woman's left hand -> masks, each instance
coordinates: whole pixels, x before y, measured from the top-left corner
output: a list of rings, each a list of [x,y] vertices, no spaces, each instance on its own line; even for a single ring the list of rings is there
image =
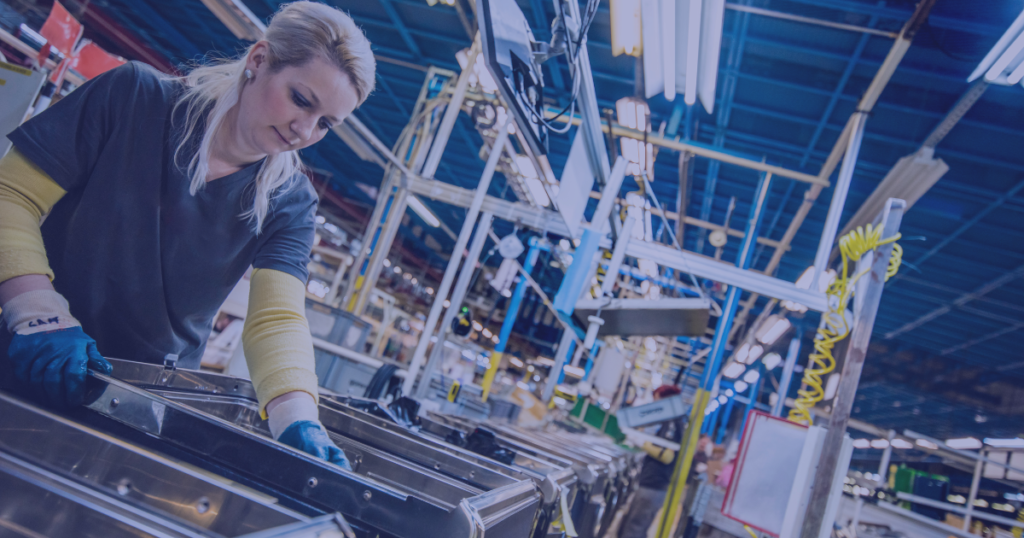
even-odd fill
[[[280,442],[297,449],[340,466],[351,472],[351,466],[343,451],[334,444],[319,420],[319,409],[311,394],[301,391],[294,391],[274,398],[266,407],[269,420],[269,427],[274,438]]]
[[[336,446],[319,423],[311,421],[298,421],[287,427],[277,440],[285,444],[317,457],[338,465],[347,470],[352,471],[350,463],[342,450]]]

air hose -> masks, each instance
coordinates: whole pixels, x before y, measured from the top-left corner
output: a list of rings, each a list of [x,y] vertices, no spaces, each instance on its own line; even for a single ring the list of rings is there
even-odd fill
[[[841,272],[826,290],[829,311],[823,313],[823,321],[818,329],[814,342],[814,352],[809,357],[809,363],[802,380],[804,386],[798,391],[798,397],[788,416],[789,421],[810,425],[813,421],[809,410],[824,398],[823,377],[833,371],[836,365],[833,349],[835,344],[848,336],[850,328],[846,318],[847,305],[860,278],[870,272],[870,268],[853,276],[849,277],[849,262],[857,262],[867,253],[885,244],[894,243],[886,272],[886,280],[895,275],[899,269],[902,259],[902,248],[896,242],[902,235],[898,233],[887,239],[881,239],[881,226],[876,228],[869,224],[866,228],[858,227],[840,239],[839,244],[842,261]]]

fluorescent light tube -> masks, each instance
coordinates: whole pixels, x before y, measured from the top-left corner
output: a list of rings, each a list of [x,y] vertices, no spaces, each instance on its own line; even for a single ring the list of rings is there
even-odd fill
[[[642,58],[643,62],[645,98],[650,98],[665,91],[664,82],[664,71],[662,53],[663,42],[661,38],[661,6],[662,0],[641,0],[642,43],[643,51]]]
[[[623,54],[639,56],[641,49],[641,27],[640,0],[611,0],[610,4],[611,24],[611,43],[613,56],[618,56]]]
[[[662,44],[662,55],[665,98],[670,101],[674,100],[676,93],[676,54],[677,42],[676,35],[677,15],[676,0],[661,0],[661,17],[660,21]],[[688,10],[679,10],[683,13],[688,13]]]
[[[758,332],[757,339],[764,344],[769,345],[774,344],[791,326],[789,320],[783,317],[774,316],[774,320],[769,319],[770,323],[765,323],[764,328]]]
[[[734,383],[735,393],[742,394],[750,386],[745,382],[741,380]]]
[[[737,362],[733,362],[722,371],[723,376],[730,379],[734,379],[740,376],[745,370],[745,365]]]
[[[753,384],[759,379],[760,375],[757,370],[751,369],[746,372],[743,377],[743,381],[749,384]]]
[[[840,237],[859,226],[865,226],[873,221],[880,214],[889,198],[898,198],[906,201],[908,210],[940,179],[948,172],[949,166],[941,159],[934,158],[934,148],[924,147],[918,151],[902,158],[896,163],[883,180],[847,223],[838,236]]]
[[[703,0],[686,0],[677,13],[679,23],[678,27],[684,29],[685,33],[677,37],[677,48],[683,55],[676,60],[684,63],[677,66],[677,77],[683,77],[681,81],[677,80],[676,86],[684,89],[684,102],[688,105],[695,104],[697,96],[697,80],[699,64],[699,55],[701,43],[702,4]]]
[[[1024,438],[1011,438],[1007,439],[989,438],[984,438],[984,444],[998,448],[1024,448]]]
[[[1008,51],[1015,41],[1018,41],[1024,29],[1024,12],[1022,12],[1014,21],[1003,35],[984,58],[968,78],[968,82],[972,82],[980,77],[984,74],[987,81],[994,82],[999,82],[998,72],[996,78],[990,78],[989,74],[991,73],[994,66],[1008,55]],[[1007,58],[1003,67],[1000,71],[1008,66],[1015,67],[1014,58]]]
[[[709,114],[713,112],[714,107],[724,21],[725,0],[704,0],[699,55],[697,81],[697,96]]]
[[[408,201],[408,207],[418,214],[426,223],[432,227],[437,227],[441,224],[439,220],[416,196],[409,196]]]
[[[951,448],[956,449],[978,449],[982,448],[982,442],[976,438],[970,437],[965,438],[947,439],[944,443]]]
[[[766,369],[766,370],[770,371],[776,367],[782,362],[782,358],[780,354],[776,353],[770,353],[763,358],[762,361]]]

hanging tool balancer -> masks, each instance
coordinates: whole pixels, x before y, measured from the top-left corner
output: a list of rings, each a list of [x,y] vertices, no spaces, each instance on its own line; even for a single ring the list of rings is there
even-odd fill
[[[472,314],[470,308],[467,306],[462,306],[456,316],[452,321],[452,325],[451,330],[456,336],[463,337],[467,336],[472,331]]]

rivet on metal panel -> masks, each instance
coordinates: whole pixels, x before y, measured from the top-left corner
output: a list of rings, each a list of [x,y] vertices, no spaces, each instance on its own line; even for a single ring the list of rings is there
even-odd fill
[[[307,482],[307,485],[311,488],[316,487],[318,483],[318,480],[314,477],[310,477]]]
[[[122,479],[116,487],[117,493],[122,496],[126,495],[130,492],[132,487],[131,482],[127,479]]]
[[[113,398],[110,402],[110,407],[115,408],[113,407],[117,407],[119,403],[119,399],[117,398]]]
[[[365,501],[369,501],[372,497],[372,495],[371,491],[367,490],[363,492],[363,498]]]
[[[433,466],[434,470],[440,470],[440,468],[441,468],[439,463],[435,463]]]
[[[210,510],[211,504],[208,498],[202,496],[198,501],[195,506],[196,511],[200,514],[204,514]]]

